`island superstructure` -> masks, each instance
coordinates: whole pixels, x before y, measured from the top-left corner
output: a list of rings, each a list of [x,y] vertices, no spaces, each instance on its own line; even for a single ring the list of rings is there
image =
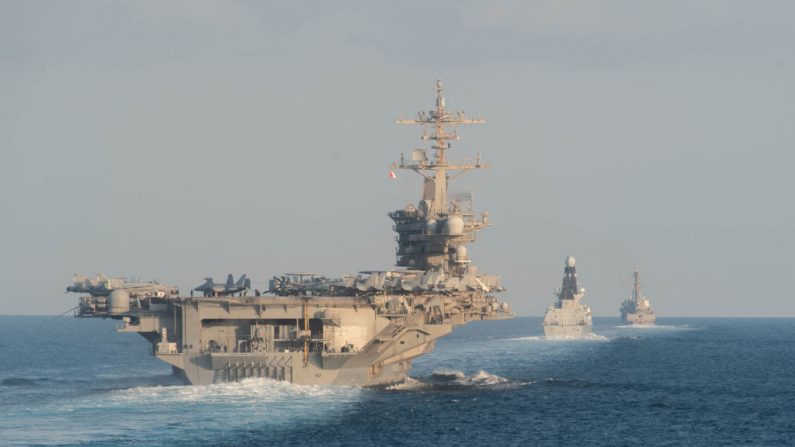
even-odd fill
[[[376,385],[404,380],[415,357],[432,351],[436,339],[449,333],[457,326],[475,320],[512,318],[511,307],[493,294],[503,291],[499,276],[483,274],[472,264],[467,248],[479,230],[491,225],[486,212],[476,217],[469,197],[448,193],[449,181],[465,171],[489,167],[478,158],[472,162],[455,163],[447,161],[448,142],[460,139],[454,129],[459,125],[484,123],[484,119],[447,110],[441,80],[436,83],[436,108],[397,123],[425,126],[422,140],[432,140],[431,155],[424,149],[414,149],[408,162],[403,155],[390,169],[409,169],[424,177],[420,202],[389,213],[397,233],[397,269],[365,272],[336,279],[305,272],[274,276],[267,293],[250,297],[244,291],[237,294],[213,294],[197,298],[161,293],[136,295],[122,288],[111,290],[106,294],[82,296],[77,313],[80,317],[114,318],[123,322],[118,331],[138,333],[151,343],[153,356],[172,365],[173,372],[189,384],[206,384],[255,377],[266,377],[301,384]]]
[[[554,292],[557,299],[553,305],[549,307],[543,321],[544,332],[547,337],[573,338],[586,336],[592,332],[592,317],[590,307],[580,302],[585,294],[585,289],[579,287],[577,278],[575,257],[569,255],[566,259],[564,269],[564,274],[561,288]]]
[[[632,293],[627,299],[623,301],[620,309],[622,321],[626,324],[635,325],[653,325],[656,321],[656,316],[649,300],[641,294],[639,266],[635,266],[633,274],[634,283]]]

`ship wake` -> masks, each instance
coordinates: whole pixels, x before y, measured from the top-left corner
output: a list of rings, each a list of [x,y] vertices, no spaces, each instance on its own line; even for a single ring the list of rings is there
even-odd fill
[[[200,426],[210,440],[215,433],[255,426],[268,430],[280,429],[298,423],[331,420],[342,412],[353,411],[364,390],[358,387],[305,386],[265,379],[248,379],[239,382],[197,386],[173,385],[144,386],[111,390],[99,393],[89,392],[78,395],[59,396],[38,407],[35,415],[19,414],[12,425],[0,428],[8,429],[6,440],[25,440],[24,444],[84,444],[96,439],[113,440],[128,440],[131,433],[138,437],[157,439],[167,445],[181,445],[184,433],[175,427]],[[35,434],[14,427],[42,425]],[[30,386],[18,380],[8,380],[5,386]],[[50,426],[39,421],[54,421],[60,423]],[[63,424],[68,424],[70,430],[63,430]],[[118,418],[121,413],[127,417]]]
[[[678,326],[670,325],[662,325],[654,324],[646,325],[629,324],[625,325],[619,325],[615,327],[618,329],[625,329],[654,330],[690,330],[695,329],[688,325],[676,325]]]
[[[568,336],[564,335],[556,336],[532,336],[511,338],[510,340],[519,341],[610,341],[608,337],[598,334],[591,333],[583,336]]]
[[[308,403],[318,399],[345,397],[346,399],[355,398],[360,393],[361,389],[356,387],[351,388],[315,385],[299,385],[263,378],[251,378],[240,381],[198,386],[162,386],[133,388],[115,391],[116,396],[119,400],[128,401],[149,401],[154,398],[162,402],[175,403],[230,404],[260,404],[265,403],[276,404],[281,401],[298,402],[305,398]]]
[[[489,373],[482,370],[474,374],[469,375],[457,370],[439,370],[426,377],[414,378],[410,377],[401,382],[387,387],[387,390],[396,391],[448,391],[471,390],[496,390],[513,389],[527,385],[529,382],[510,379]]]

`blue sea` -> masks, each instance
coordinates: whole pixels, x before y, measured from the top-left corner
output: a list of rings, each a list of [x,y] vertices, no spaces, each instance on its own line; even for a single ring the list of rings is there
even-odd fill
[[[182,386],[170,374],[170,367],[150,356],[150,346],[137,334],[116,334],[113,320],[0,316],[0,445],[180,446],[213,445],[289,446],[296,445],[348,446],[501,445],[532,446],[740,446],[795,445],[795,319],[716,319],[660,318],[657,327],[637,328],[621,326],[618,318],[595,318],[594,337],[584,341],[543,339],[540,318],[518,318],[510,321],[470,323],[439,341],[434,352],[416,360],[410,381],[384,388],[297,386],[263,379],[206,386]]]

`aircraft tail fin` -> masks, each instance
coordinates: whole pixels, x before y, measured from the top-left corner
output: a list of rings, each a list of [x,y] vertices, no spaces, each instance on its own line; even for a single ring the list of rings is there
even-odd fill
[[[227,278],[226,285],[225,284],[226,289],[232,289],[235,285],[233,275],[230,273]]]
[[[250,280],[248,279],[246,274],[242,274],[235,285],[238,288],[250,288]]]
[[[202,284],[192,289],[194,291],[205,291],[212,290],[213,285],[213,281],[211,277],[207,277],[203,279],[206,281]]]

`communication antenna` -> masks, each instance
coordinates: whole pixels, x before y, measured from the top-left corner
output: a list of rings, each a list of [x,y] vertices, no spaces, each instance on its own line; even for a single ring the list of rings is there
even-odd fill
[[[427,112],[419,111],[415,119],[396,119],[396,124],[408,124],[426,126],[421,137],[423,141],[434,141],[431,147],[434,151],[433,158],[429,161],[422,150],[415,150],[409,163],[402,154],[400,162],[391,164],[390,169],[409,169],[423,176],[425,180],[423,199],[429,201],[431,215],[447,212],[447,197],[448,181],[469,170],[489,168],[490,164],[481,162],[479,153],[476,162],[456,163],[448,163],[446,153],[450,146],[450,141],[456,141],[461,140],[456,131],[456,126],[464,124],[482,124],[486,122],[481,116],[473,117],[466,115],[463,111],[451,112],[447,110],[442,80],[438,79],[436,83],[436,108]],[[460,171],[450,177],[447,171]]]

